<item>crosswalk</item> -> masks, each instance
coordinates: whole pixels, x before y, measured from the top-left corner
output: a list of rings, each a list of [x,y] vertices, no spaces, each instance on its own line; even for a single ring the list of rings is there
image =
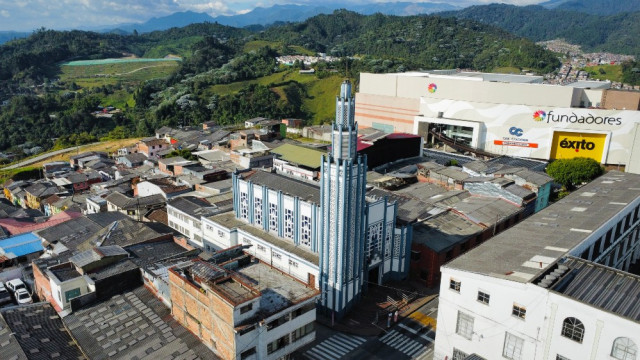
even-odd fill
[[[378,339],[386,345],[395,349],[403,353],[410,358],[414,358],[415,356],[424,355],[425,352],[428,352],[429,343],[433,342],[434,340],[425,335],[418,335],[426,341],[426,343],[419,341],[396,329],[394,329]],[[407,327],[402,324],[398,324],[402,328],[416,334],[416,331]]]
[[[361,337],[339,333],[328,338],[319,344],[308,350],[303,354],[307,357],[314,360],[333,360],[341,358],[365,342],[367,340]]]

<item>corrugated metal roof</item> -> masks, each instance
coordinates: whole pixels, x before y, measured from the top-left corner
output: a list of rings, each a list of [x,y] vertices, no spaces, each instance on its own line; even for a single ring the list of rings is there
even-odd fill
[[[322,157],[325,153],[320,151],[304,147],[291,144],[284,144],[272,150],[272,153],[280,155],[281,159],[287,162],[307,167],[313,169],[317,169],[321,167],[321,161]]]
[[[26,233],[20,235],[1,240],[0,241],[0,253],[10,258],[14,258],[44,250],[40,238],[32,233]]]
[[[552,290],[574,299],[603,310],[608,311],[640,323],[640,277],[632,274],[573,257],[569,257],[564,263],[569,269],[552,289]]]
[[[278,174],[262,171],[255,171],[244,176],[244,180],[249,180],[256,184],[265,186],[270,189],[276,190],[280,190],[284,193],[292,196],[296,196],[303,200],[319,204],[320,200],[320,190],[318,185],[308,183]]]

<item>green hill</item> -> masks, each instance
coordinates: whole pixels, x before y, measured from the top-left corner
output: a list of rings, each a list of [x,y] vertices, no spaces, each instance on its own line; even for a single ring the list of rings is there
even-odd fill
[[[458,11],[444,13],[440,15],[464,19],[468,19],[499,27],[519,36],[525,37],[535,41],[549,40],[562,38],[571,43],[581,45],[585,51],[600,51],[633,55],[640,58],[640,31],[640,12],[624,12],[609,16],[591,15],[574,11],[556,9],[552,10],[546,9],[540,6],[527,6],[523,7],[501,4],[492,4],[471,7]]]

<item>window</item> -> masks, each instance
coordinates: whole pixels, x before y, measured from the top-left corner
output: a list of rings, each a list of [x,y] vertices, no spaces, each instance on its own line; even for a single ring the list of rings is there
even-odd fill
[[[278,208],[277,204],[271,203],[269,203],[269,230],[272,231],[277,231],[278,229],[278,225],[277,221],[278,217]]]
[[[503,357],[514,360],[520,360],[522,357],[522,352],[524,343],[523,339],[516,336],[507,332],[505,334],[505,338],[503,352]]]
[[[76,288],[65,292],[65,302],[68,302],[73,298],[80,296],[81,293],[80,288]]]
[[[272,252],[272,257],[276,259],[281,260],[282,256],[280,253],[273,251]]]
[[[518,305],[516,304],[514,304],[512,310],[512,315],[524,320],[526,316],[526,308]]]
[[[240,218],[243,219],[247,220],[248,218],[248,194],[244,192],[240,192]]]
[[[457,292],[460,292],[461,284],[461,282],[453,279],[450,279],[450,289],[451,289]]]
[[[582,343],[584,335],[584,327],[583,323],[579,320],[572,317],[564,319],[563,323],[561,335],[570,339],[577,342]]]
[[[291,333],[292,337],[292,341],[296,341],[301,338],[309,334],[314,331],[314,323],[312,322],[313,323],[309,323],[304,326],[303,326]]]
[[[635,360],[637,357],[638,349],[635,343],[631,339],[624,337],[619,337],[614,341],[611,353],[612,357],[619,360]]]
[[[294,261],[290,259],[289,261],[289,265],[296,268],[298,267],[298,262]]]
[[[284,212],[284,237],[286,238],[293,239],[294,237],[294,225],[293,214],[293,210],[291,209],[286,208]]]
[[[471,340],[473,332],[473,328],[474,318],[471,316],[460,311],[458,311],[458,315],[456,327],[456,333],[470,340]]]
[[[219,237],[223,238],[224,236],[224,232],[220,230],[219,229],[217,233]]]
[[[311,247],[311,219],[309,216],[303,215],[301,217],[301,226],[300,231],[301,229],[300,243],[308,247]]]
[[[270,354],[288,345],[289,343],[289,334],[287,334],[282,337],[272,342],[267,345],[267,353]]]
[[[421,252],[412,250],[411,253],[411,261],[419,261],[421,256]]]
[[[490,301],[490,294],[487,293],[482,291],[478,291],[477,300],[478,301],[484,304],[488,305]]]
[[[266,250],[267,249],[263,246],[259,244],[258,243],[257,248],[258,250],[262,252],[265,252]]]
[[[253,209],[254,215],[254,221],[255,225],[259,225],[261,226],[263,224],[262,219],[262,199],[260,198],[254,198],[254,205]]]
[[[256,348],[254,347],[245,351],[240,354],[240,359],[243,360],[247,359],[253,355],[256,354]]]
[[[249,304],[240,308],[240,313],[243,314],[248,312],[252,310],[252,303]]]
[[[451,359],[454,360],[463,360],[469,355],[456,348],[453,348],[453,354]]]

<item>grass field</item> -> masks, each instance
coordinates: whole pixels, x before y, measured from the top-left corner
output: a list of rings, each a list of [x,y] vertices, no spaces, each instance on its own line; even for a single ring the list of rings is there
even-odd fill
[[[622,82],[622,69],[621,65],[600,65],[596,66],[586,67],[583,70],[587,71],[590,75],[590,78],[596,80],[608,80],[618,82]],[[604,71],[604,74],[600,74],[600,70]]]
[[[522,71],[518,68],[514,67],[501,67],[497,68],[494,68],[492,72],[494,73],[507,74],[520,74],[521,72]]]
[[[30,167],[26,167],[8,170],[4,170],[0,169],[0,186],[17,174],[23,172],[33,171],[34,170],[39,169],[39,167],[35,166],[28,166]]]
[[[330,76],[319,80],[315,75],[299,74],[297,70],[289,70],[252,80],[237,82],[229,84],[217,85],[212,86],[205,90],[205,96],[210,96],[214,94],[225,95],[236,93],[249,84],[257,84],[265,86],[270,86],[279,96],[284,97],[284,93],[281,88],[280,84],[294,81],[304,85],[307,91],[308,98],[303,101],[303,109],[312,114],[313,114],[312,123],[320,123],[326,121],[331,121],[335,116],[335,97],[339,91],[340,84],[343,80],[342,76],[336,75]]]
[[[138,83],[150,79],[167,77],[177,69],[179,62],[174,60],[158,60],[155,61],[104,62],[100,63],[95,61],[82,65],[84,63],[70,65],[66,64],[61,65],[60,81],[68,83],[75,82],[78,86],[86,88],[96,87],[109,84],[126,83]],[[144,60],[142,59],[131,59],[134,60]]]

